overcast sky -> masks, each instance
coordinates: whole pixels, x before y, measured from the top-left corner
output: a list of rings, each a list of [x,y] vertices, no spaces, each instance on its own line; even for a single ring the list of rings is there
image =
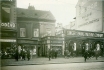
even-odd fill
[[[76,8],[75,7],[78,1],[79,0],[17,0],[17,7],[24,8],[28,8],[30,2],[30,5],[32,5],[36,8],[34,9],[40,10],[44,10],[51,11],[51,12],[54,16],[57,22],[64,24],[62,25],[64,26],[68,24],[75,19],[73,19],[76,15]]]

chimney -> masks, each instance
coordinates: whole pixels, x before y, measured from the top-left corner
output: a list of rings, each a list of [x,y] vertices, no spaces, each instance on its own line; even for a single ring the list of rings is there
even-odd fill
[[[33,10],[35,10],[34,6],[31,6],[29,2],[29,4],[28,9]]]

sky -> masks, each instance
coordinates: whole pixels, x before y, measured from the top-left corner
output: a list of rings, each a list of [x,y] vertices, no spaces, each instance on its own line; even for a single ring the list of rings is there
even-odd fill
[[[42,10],[51,11],[51,12],[55,18],[56,19],[56,23],[62,23],[63,27],[64,26],[68,24],[72,21],[74,21],[74,19],[73,19],[76,15],[76,8],[75,7],[78,1],[79,0],[17,0],[17,7],[22,8],[28,8],[30,2],[30,5],[34,6],[36,10]]]

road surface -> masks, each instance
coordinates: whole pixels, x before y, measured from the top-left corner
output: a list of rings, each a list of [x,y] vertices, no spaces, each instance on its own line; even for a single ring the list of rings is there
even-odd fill
[[[15,66],[7,66],[1,67],[1,70],[104,70],[104,62],[88,62],[84,63],[73,63],[59,64],[52,64],[38,65],[29,65]]]

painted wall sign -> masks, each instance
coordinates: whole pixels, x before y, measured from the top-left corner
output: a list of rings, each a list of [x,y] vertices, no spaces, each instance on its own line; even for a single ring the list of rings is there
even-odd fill
[[[102,16],[102,11],[103,13],[102,8],[103,8],[102,5],[102,1],[95,0],[91,0],[87,1],[86,0],[82,0],[82,2],[79,2],[81,3],[77,6],[76,11],[76,16],[77,30],[90,31],[92,31],[97,32],[102,31],[102,19],[103,21]]]

